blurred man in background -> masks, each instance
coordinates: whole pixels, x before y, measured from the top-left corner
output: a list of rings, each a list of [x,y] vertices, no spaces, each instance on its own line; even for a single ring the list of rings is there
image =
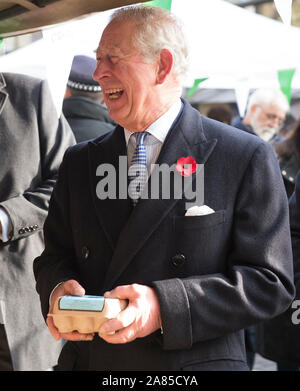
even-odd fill
[[[281,125],[283,122],[289,109],[289,104],[285,96],[280,89],[256,89],[251,95],[247,107],[245,118],[235,117],[231,125],[253,134],[257,135],[265,141],[270,142],[274,144],[281,141],[284,138],[278,133]]]
[[[77,143],[100,136],[113,129],[115,125],[114,121],[109,117],[107,109],[102,103],[103,97],[100,86],[93,78],[93,73],[96,67],[96,59],[82,55],[78,55],[74,57],[67,85],[66,93],[63,105],[63,112],[69,123],[74,133]]]

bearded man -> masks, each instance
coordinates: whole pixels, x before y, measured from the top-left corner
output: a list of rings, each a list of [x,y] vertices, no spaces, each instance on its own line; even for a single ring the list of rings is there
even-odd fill
[[[256,89],[251,95],[247,107],[245,118],[235,117],[231,125],[258,136],[264,140],[273,144],[280,142],[283,138],[278,132],[284,120],[289,109],[289,105],[285,96],[280,89]]]

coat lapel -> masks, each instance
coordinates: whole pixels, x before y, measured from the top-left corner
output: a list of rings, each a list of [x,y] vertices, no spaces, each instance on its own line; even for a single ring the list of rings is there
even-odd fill
[[[127,178],[127,167],[119,167],[119,157],[121,156],[127,160],[127,149],[124,134],[124,130],[118,126],[114,131],[103,138],[95,140],[89,143],[89,156],[91,192],[96,213],[102,228],[112,249],[116,248],[115,247],[121,230],[129,218],[132,208],[130,201],[127,196],[123,199],[118,199],[119,187],[119,176],[124,184],[124,174]],[[105,199],[100,199],[97,190],[101,181],[106,178],[107,173],[104,175],[99,175],[99,166],[105,165],[113,167],[116,175],[111,182],[113,186],[116,182],[116,197],[109,197]]]
[[[4,90],[4,89],[6,85],[5,78],[4,80],[4,75],[0,73],[0,115],[4,107],[6,101],[8,97],[7,91],[6,93]]]
[[[137,205],[133,210],[127,222],[124,226],[119,236],[116,248],[109,267],[106,279],[105,289],[111,289],[118,278],[126,268],[136,254],[166,216],[169,212],[179,200],[173,198],[169,199],[141,199]],[[198,164],[204,164],[213,150],[216,144],[217,140],[207,140],[203,134],[201,117],[187,104],[182,113],[171,129],[164,143],[160,154],[156,163],[161,164],[165,163],[171,166],[176,163],[180,157],[192,156]],[[197,128],[197,131],[192,130]]]

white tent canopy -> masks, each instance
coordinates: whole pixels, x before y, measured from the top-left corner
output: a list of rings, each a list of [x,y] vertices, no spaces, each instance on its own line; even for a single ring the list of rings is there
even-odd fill
[[[192,86],[195,79],[206,77],[209,78],[200,84],[199,88],[214,88],[234,89],[240,114],[243,115],[247,102],[250,89],[262,87],[279,87],[278,71],[296,68],[296,72],[293,78],[292,87],[300,89],[300,53],[297,49],[300,38],[300,29],[248,11],[242,8],[221,0],[187,0],[183,2],[179,0],[172,0],[172,11],[184,21],[184,29],[190,46],[190,67],[188,76],[186,80],[186,86]]]
[[[248,11],[244,9],[221,0],[172,0],[172,12],[182,20],[184,28],[190,46],[190,67],[186,82],[187,87],[192,86],[194,79],[208,77],[208,80],[200,84],[200,88],[234,88],[237,92],[237,98],[243,106],[250,88],[255,88],[263,86],[279,86],[276,71],[293,68],[297,69],[292,86],[300,89],[300,54],[298,47],[300,40],[300,29],[288,26],[282,23]],[[112,11],[106,11],[80,20],[74,21],[48,29],[43,41],[34,43],[5,56],[0,57],[0,71],[25,72],[49,79],[56,101],[62,100],[62,86],[57,87],[58,81],[63,85],[68,75],[73,55],[78,54],[90,54],[96,48],[102,31]],[[56,106],[60,107],[61,101]]]
[[[199,77],[226,75],[229,79],[245,77],[246,76],[256,78],[263,73],[292,68],[300,66],[300,53],[297,49],[300,41],[300,28],[287,26],[282,23],[251,12],[221,0],[187,0],[183,2],[179,0],[172,0],[172,11],[184,21],[186,34],[190,45],[190,66],[191,75]]]

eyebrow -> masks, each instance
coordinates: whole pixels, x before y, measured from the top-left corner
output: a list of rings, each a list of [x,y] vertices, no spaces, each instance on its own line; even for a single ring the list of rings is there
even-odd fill
[[[111,54],[112,51],[114,55],[125,54],[123,50],[120,47],[116,46],[112,46],[107,48],[106,47],[105,52],[107,52]],[[97,59],[100,55],[101,57],[101,49],[98,48],[96,52],[96,57]]]

